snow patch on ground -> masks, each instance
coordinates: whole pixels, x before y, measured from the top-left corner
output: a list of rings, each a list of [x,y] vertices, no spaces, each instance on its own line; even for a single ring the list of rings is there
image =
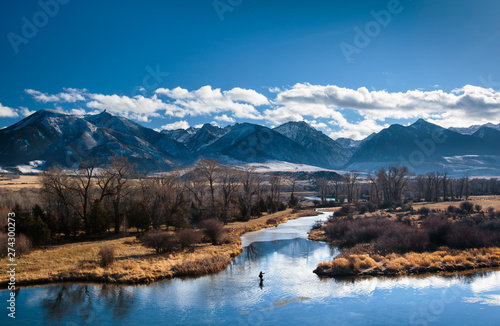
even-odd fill
[[[334,170],[330,169],[303,164],[298,164],[281,161],[270,161],[272,162],[260,163],[253,163],[245,164],[244,167],[252,167],[256,168],[256,172],[306,172],[329,171],[339,173],[345,173],[345,171]]]

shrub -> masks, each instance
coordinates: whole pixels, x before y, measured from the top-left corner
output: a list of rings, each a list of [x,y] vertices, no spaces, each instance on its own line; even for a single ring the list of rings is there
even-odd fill
[[[455,223],[448,233],[447,238],[447,245],[452,248],[459,249],[478,248],[483,247],[488,243],[486,243],[488,236],[485,232],[479,229],[470,226],[464,223]]]
[[[105,245],[101,246],[99,251],[98,254],[100,259],[100,264],[102,267],[106,267],[110,265],[114,262],[115,258],[115,254],[114,247],[110,245]]]
[[[22,234],[20,234],[15,238],[15,242],[14,246],[15,252],[16,257],[19,257],[30,252],[32,247],[32,244],[29,238]],[[8,248],[10,247],[8,244],[8,237],[7,233],[0,233],[0,257],[4,257],[8,256]]]
[[[143,245],[149,248],[153,248],[158,254],[175,250],[177,242],[174,236],[166,232],[162,231],[150,231],[140,239]]]
[[[8,250],[8,236],[6,233],[0,232],[0,257],[2,258],[7,256]]]
[[[324,223],[323,221],[317,221],[312,225],[311,230],[315,230],[320,229],[323,227]]]
[[[177,233],[178,241],[181,244],[182,248],[188,247],[201,242],[202,238],[202,236],[200,232],[192,229],[182,229]]]
[[[473,212],[474,206],[471,202],[467,201],[460,203],[460,209],[464,211],[468,214],[471,214]]]
[[[417,214],[421,215],[422,216],[427,217],[429,215],[430,211],[430,209],[424,206],[419,209],[418,208]]]
[[[460,210],[456,207],[452,205],[449,205],[447,209],[447,213],[450,215],[457,214],[459,211]]]
[[[209,238],[213,245],[216,245],[220,243],[223,239],[223,238],[225,231],[224,224],[219,221],[215,219],[210,219],[202,222],[201,225],[203,229],[204,234]]]
[[[353,214],[355,210],[352,206],[348,205],[343,205],[336,213],[335,211],[335,215],[340,216],[349,216]]]
[[[266,224],[269,225],[275,225],[277,224],[277,220],[274,218],[269,218],[266,220]]]
[[[283,202],[279,202],[278,207],[278,211],[282,211],[286,210],[287,207],[286,206]]]
[[[448,221],[446,217],[439,215],[433,215],[428,217],[423,221],[422,226],[426,231],[428,233],[430,245],[436,247],[434,248],[447,244],[447,237],[452,225],[452,223]]]
[[[478,213],[482,211],[482,206],[478,204],[477,203],[474,207],[475,209]]]

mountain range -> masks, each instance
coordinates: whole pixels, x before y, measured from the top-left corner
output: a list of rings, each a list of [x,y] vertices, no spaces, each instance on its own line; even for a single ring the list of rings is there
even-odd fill
[[[446,129],[421,119],[409,126],[395,124],[360,141],[343,138],[335,140],[304,122],[289,122],[274,128],[248,123],[240,123],[222,128],[207,123],[201,127],[157,132],[125,118],[114,115],[105,111],[94,115],[79,116],[53,110],[40,110],[7,128],[0,130],[0,166],[2,170],[14,171],[22,166],[39,166],[43,169],[52,166],[74,167],[84,160],[93,159],[105,164],[113,155],[125,155],[143,171],[166,171],[176,167],[189,165],[201,158],[215,159],[222,163],[236,165],[251,163],[263,164],[281,162],[339,170],[372,171],[381,167],[406,165],[417,174],[432,171],[441,171],[456,175],[500,176],[500,125],[489,124],[459,129]]]

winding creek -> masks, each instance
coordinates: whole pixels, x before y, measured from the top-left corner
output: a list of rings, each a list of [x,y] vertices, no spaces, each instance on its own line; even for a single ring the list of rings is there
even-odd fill
[[[0,291],[0,300],[5,303],[0,318],[0,324],[39,325],[59,324],[66,325],[167,325],[175,324],[190,325],[318,325],[500,325],[500,271],[470,275],[387,278],[377,278],[339,281],[332,279],[321,279],[312,273],[318,262],[330,259],[338,252],[327,244],[307,241],[307,232],[315,221],[326,219],[327,213],[317,216],[291,220],[277,227],[244,234],[242,238],[245,252],[234,260],[226,270],[215,275],[193,278],[168,280],[149,285],[127,286],[69,284],[22,288],[17,293],[17,308],[15,322],[7,317],[6,302],[8,291]],[[259,286],[258,273],[265,272],[263,286]]]

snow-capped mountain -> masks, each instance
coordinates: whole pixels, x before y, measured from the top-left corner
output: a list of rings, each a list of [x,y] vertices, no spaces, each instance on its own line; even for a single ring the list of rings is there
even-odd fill
[[[450,127],[449,130],[457,132],[466,135],[471,135],[477,132],[480,128],[485,127],[491,128],[493,129],[500,130],[500,122],[499,124],[487,123],[488,124],[480,125],[474,125],[466,128],[462,128]]]
[[[321,166],[332,168],[339,168],[345,165],[353,153],[320,131],[315,129],[305,122],[301,121],[302,122],[289,122],[274,128],[275,131],[293,140],[303,146],[308,151],[310,156],[318,162],[322,162]]]
[[[0,166],[5,167],[13,167],[37,160],[46,161],[46,166],[59,165],[67,167],[79,164],[82,160],[94,159],[105,164],[113,155],[126,155],[132,163],[136,163],[140,169],[157,170],[169,169],[180,162],[178,158],[179,151],[186,154],[190,153],[187,149],[181,150],[184,146],[179,143],[172,145],[180,150],[171,152],[163,147],[162,135],[150,129],[141,126],[127,119],[115,116],[105,112],[96,115],[82,117],[52,110],[40,110],[21,121],[7,128],[0,130]],[[173,142],[169,137],[167,143]]]
[[[416,173],[425,173],[431,171],[442,171],[457,175],[467,173],[474,175],[500,175],[500,169],[496,170],[500,164],[500,146],[487,137],[483,138],[479,135],[466,135],[432,124],[421,119],[407,127],[396,124],[389,127],[376,134],[369,140],[360,145],[345,168],[357,170],[370,171],[390,165],[407,166]],[[464,162],[462,157],[473,157],[479,160]],[[491,165],[492,157],[496,157],[497,164]],[[480,163],[484,156],[484,165]],[[460,161],[454,158],[462,158]]]
[[[58,165],[65,167],[73,167],[83,160],[94,159],[105,165],[113,155],[125,155],[142,170],[153,171],[165,171],[174,167],[192,164],[200,158],[215,159],[222,163],[239,165],[245,163],[274,164],[273,167],[293,164],[295,170],[299,166],[362,171],[368,172],[388,165],[407,166],[416,173],[435,171],[448,172],[453,176],[470,175],[500,175],[500,130],[487,125],[479,127],[472,135],[466,135],[420,120],[409,126],[393,125],[359,142],[342,139],[336,141],[303,122],[289,122],[273,129],[250,123],[237,124],[223,128],[207,124],[199,128],[158,132],[107,112],[94,115],[79,116],[53,110],[41,110],[11,126],[0,130],[0,169],[27,171]]]

